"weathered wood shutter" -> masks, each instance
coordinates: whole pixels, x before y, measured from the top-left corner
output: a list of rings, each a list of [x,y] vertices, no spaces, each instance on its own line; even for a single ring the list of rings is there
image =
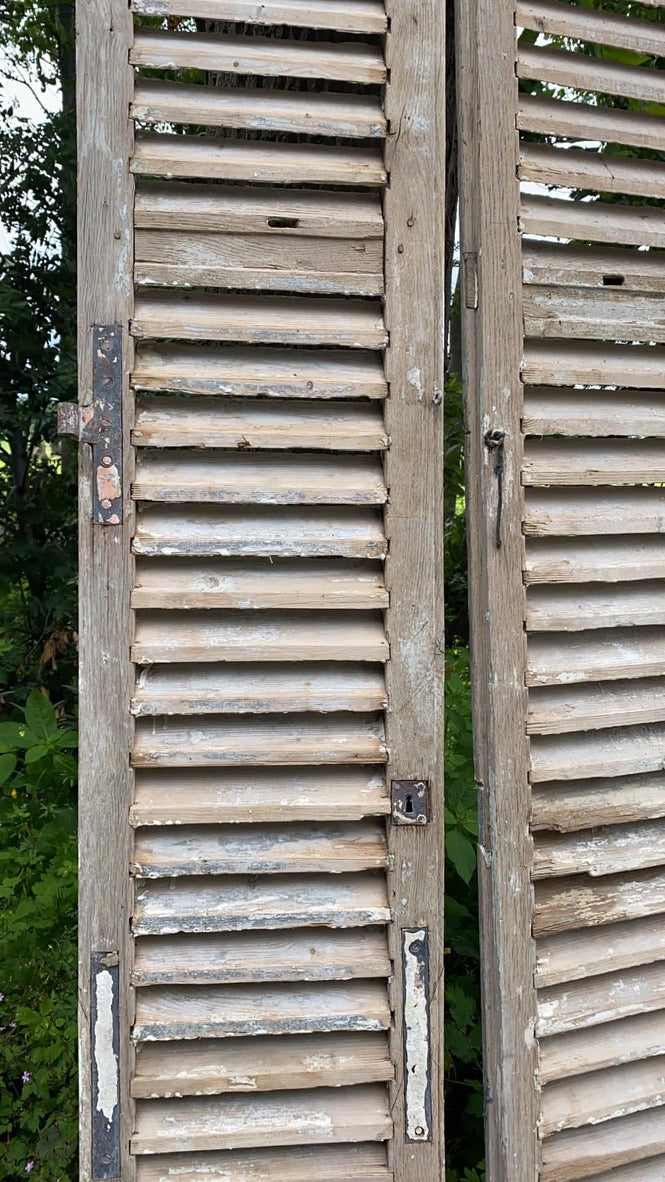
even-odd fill
[[[463,261],[470,441],[471,582],[473,602],[477,765],[483,816],[481,858],[490,1178],[497,1180],[652,1182],[665,1176],[665,1088],[664,778],[663,675],[665,671],[663,376],[663,271],[665,168],[657,159],[635,159],[634,148],[665,149],[663,107],[642,111],[640,104],[664,103],[665,87],[653,57],[665,57],[662,5],[654,0],[651,20],[618,14],[610,1],[589,7],[548,0],[523,0],[505,5],[478,0],[459,7],[463,177]]]
[[[442,733],[441,493],[443,129],[443,14],[432,0],[137,0],[79,0],[81,412],[63,410],[63,426],[94,446],[82,448],[81,541],[81,818],[82,1178],[186,1182],[436,1182],[442,1175]]]

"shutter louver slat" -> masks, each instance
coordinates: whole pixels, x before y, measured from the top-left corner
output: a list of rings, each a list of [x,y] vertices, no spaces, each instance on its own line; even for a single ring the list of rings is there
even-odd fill
[[[286,25],[296,27],[316,28],[355,33],[384,33],[387,27],[386,11],[380,0],[263,0],[259,3],[255,0],[133,0],[132,8],[135,12],[162,16],[169,15],[264,25]]]

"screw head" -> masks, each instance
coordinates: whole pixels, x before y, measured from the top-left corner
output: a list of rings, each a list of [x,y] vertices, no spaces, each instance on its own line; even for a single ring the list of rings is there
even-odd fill
[[[103,455],[101,462],[104,467],[110,467],[113,462],[111,455]]]

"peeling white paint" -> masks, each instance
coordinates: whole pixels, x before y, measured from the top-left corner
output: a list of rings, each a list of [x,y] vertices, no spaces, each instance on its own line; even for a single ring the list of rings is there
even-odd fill
[[[94,1052],[97,1080],[96,1110],[101,1111],[108,1122],[112,1122],[119,1098],[119,1073],[118,1060],[113,1047],[113,979],[109,970],[102,970],[95,975],[96,1007],[96,1015],[94,1029]]]
[[[407,371],[406,376],[409,385],[415,390],[418,395],[419,400],[422,400],[424,393],[421,370],[415,366]]]
[[[405,1055],[405,1087],[406,1133],[411,1140],[423,1141],[429,1138],[428,1098],[429,1040],[428,1001],[426,983],[422,961],[412,949],[413,944],[425,944],[428,934],[423,928],[403,932],[403,958],[405,978],[404,987]]]

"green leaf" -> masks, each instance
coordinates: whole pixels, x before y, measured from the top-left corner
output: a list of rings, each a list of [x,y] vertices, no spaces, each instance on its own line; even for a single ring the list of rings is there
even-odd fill
[[[38,744],[30,748],[26,752],[25,759],[26,765],[27,765],[37,762],[49,753],[49,748],[43,745]]]
[[[33,689],[28,697],[25,709],[26,722],[39,739],[45,740],[57,731],[57,721],[55,711],[50,701],[37,689]]]
[[[25,742],[25,737],[27,733],[26,725],[12,722],[0,722],[0,749],[7,751],[15,749],[20,749],[31,744]]]
[[[445,841],[446,853],[448,858],[463,881],[468,884],[471,879],[476,868],[476,853],[474,844],[458,829],[451,829],[447,832]]]
[[[8,753],[0,755],[0,785],[4,784],[12,774],[16,766],[16,758],[12,753]]]

